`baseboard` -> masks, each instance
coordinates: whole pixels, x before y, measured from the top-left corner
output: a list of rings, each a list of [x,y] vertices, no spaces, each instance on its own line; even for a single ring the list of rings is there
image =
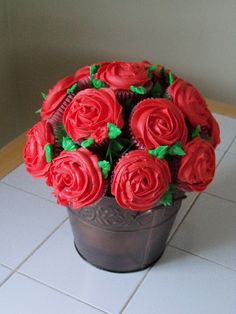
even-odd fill
[[[18,165],[22,163],[23,159],[23,148],[24,148],[26,132],[24,132],[12,141],[7,144],[7,145],[0,149],[0,179],[4,177],[6,175],[11,171],[15,169]],[[236,118],[236,106],[231,105],[206,98],[206,100],[211,111],[217,113],[228,116],[234,118]]]

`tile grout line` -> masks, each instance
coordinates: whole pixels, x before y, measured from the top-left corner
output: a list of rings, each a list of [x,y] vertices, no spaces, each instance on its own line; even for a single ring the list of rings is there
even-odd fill
[[[236,269],[230,267],[223,264],[219,263],[215,261],[202,256],[196,254],[192,252],[181,248],[173,245],[172,244],[168,244],[169,247],[176,249],[191,255],[199,258],[208,262],[222,267],[226,269],[231,271],[236,272]]]
[[[122,314],[127,307],[131,300],[135,295],[136,293],[139,289],[145,280],[147,276],[151,270],[154,266],[155,264],[149,268],[146,273],[136,287],[133,291],[128,299],[124,305],[119,313],[120,314]]]
[[[190,206],[180,222],[175,230],[168,240],[167,239],[166,245],[169,245],[170,242],[179,229],[186,217],[188,215],[192,208],[195,204],[202,193],[199,193],[194,200]]]
[[[90,304],[85,302],[85,301],[79,299],[74,296],[59,289],[55,287],[51,286],[48,284],[35,278],[28,275],[19,271],[19,272],[17,271],[16,273],[27,278],[44,286],[61,294],[70,298],[76,301],[84,304],[97,310],[101,311],[101,312],[106,314],[110,314],[110,313],[100,309]]]
[[[207,194],[207,195],[215,197],[224,201],[227,201],[231,203],[236,204],[236,201],[235,201],[228,199],[225,198],[217,195],[211,192],[203,192],[203,194]]]
[[[55,205],[59,205],[57,203],[42,196],[39,196],[39,195],[32,192],[28,191],[24,189],[22,189],[11,184],[7,183],[3,181],[0,181],[0,183],[1,183],[18,191],[20,191],[36,197],[42,199],[51,203]]]
[[[13,277],[14,273],[18,272],[18,269],[34,254],[49,238],[65,223],[68,219],[68,217],[66,217],[57,227],[53,229],[43,241],[38,244],[30,254],[20,263],[16,267],[12,269],[12,273],[0,284],[0,288],[12,275]]]
[[[8,270],[13,271],[13,268],[11,268],[8,266],[2,263],[0,263],[0,267],[1,266],[8,269]]]

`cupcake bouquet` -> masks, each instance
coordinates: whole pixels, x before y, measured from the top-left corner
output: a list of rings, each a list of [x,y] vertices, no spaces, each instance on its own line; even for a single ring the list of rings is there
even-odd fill
[[[24,160],[28,171],[33,177],[44,178],[47,184],[51,186],[58,203],[72,208],[76,211],[83,207],[97,203],[106,195],[114,198],[121,208],[144,212],[159,204],[170,206],[173,201],[173,195],[176,190],[189,191],[203,191],[213,179],[215,171],[215,149],[220,141],[220,133],[218,124],[208,108],[204,99],[193,85],[178,77],[171,71],[160,65],[152,64],[147,61],[137,62],[127,62],[115,61],[96,63],[78,70],[73,76],[68,76],[58,82],[46,94],[42,93],[43,101],[41,109],[37,110],[42,119],[28,131],[24,154]]]

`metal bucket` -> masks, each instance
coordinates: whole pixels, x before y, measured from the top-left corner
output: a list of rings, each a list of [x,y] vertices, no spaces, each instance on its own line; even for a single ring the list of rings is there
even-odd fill
[[[164,251],[167,240],[177,213],[185,196],[183,192],[177,191],[174,196],[174,201],[172,206],[165,207],[160,204],[150,210],[145,212],[127,210],[120,207],[117,203],[114,197],[105,196],[96,204],[92,206],[88,206],[76,211],[71,208],[67,208],[74,237],[75,246],[79,254],[87,261],[97,267],[106,270],[114,272],[130,272],[144,269],[156,262],[161,256]]]

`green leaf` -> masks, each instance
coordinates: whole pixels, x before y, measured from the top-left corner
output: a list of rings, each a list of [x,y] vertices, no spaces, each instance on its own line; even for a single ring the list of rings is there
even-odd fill
[[[101,66],[97,64],[93,64],[95,65],[90,66],[90,76],[93,77],[96,73],[100,67]]]
[[[77,89],[78,85],[78,83],[75,83],[75,84],[71,86],[71,87],[67,89],[67,94],[71,94]]]
[[[53,151],[53,145],[49,144],[46,144],[44,147],[45,157],[47,162],[50,163],[52,161]]]
[[[169,74],[169,85],[172,85],[174,81],[173,73],[170,71]]]
[[[173,202],[173,194],[175,187],[174,185],[169,185],[169,187],[167,191],[162,197],[160,200],[160,203],[165,206],[171,206]]]
[[[130,89],[132,92],[137,94],[144,95],[146,94],[146,88],[142,86],[136,86],[132,85],[131,84]]]
[[[152,89],[151,94],[152,97],[159,98],[161,97],[164,91],[163,88],[159,82],[157,82]]]
[[[41,91],[41,95],[44,101],[46,98],[46,93],[42,92]]]
[[[62,138],[62,146],[64,150],[69,151],[73,151],[77,150],[78,146],[78,145],[74,143],[72,139],[68,136],[66,136]]]
[[[159,74],[162,78],[163,76],[163,78],[167,83],[168,81],[168,76],[165,70],[164,66],[162,66],[159,72]]]
[[[93,138],[89,138],[87,139],[82,142],[81,143],[80,145],[85,148],[87,148],[94,144],[94,139]]]
[[[98,160],[98,165],[99,167],[102,171],[102,173],[105,179],[107,178],[111,169],[111,166],[109,162],[105,160],[100,160],[99,162]]]
[[[197,137],[199,135],[200,135],[201,130],[201,126],[199,124],[194,131],[193,131],[191,135],[193,139],[194,138]]]
[[[93,78],[91,82],[92,86],[93,87],[97,89],[99,89],[105,87],[106,87],[106,85],[103,81]]]
[[[159,146],[156,148],[148,151],[150,155],[154,156],[160,159],[166,158],[165,157],[166,155],[168,150],[168,146],[164,145],[163,146]]]
[[[185,151],[184,151],[180,142],[179,141],[177,142],[169,148],[168,153],[169,155],[173,156],[177,155],[179,156],[183,156],[185,155]]]
[[[107,124],[109,132],[108,133],[109,138],[111,139],[115,139],[122,133],[121,129],[118,128],[115,124],[108,122]]]
[[[155,65],[149,66],[147,67],[148,71],[148,77],[151,78],[152,78],[153,74],[156,70],[157,68],[157,64],[153,64]]]
[[[34,112],[37,114],[41,112],[41,107],[40,109],[38,109]]]

